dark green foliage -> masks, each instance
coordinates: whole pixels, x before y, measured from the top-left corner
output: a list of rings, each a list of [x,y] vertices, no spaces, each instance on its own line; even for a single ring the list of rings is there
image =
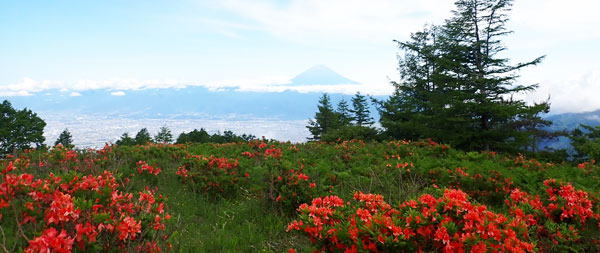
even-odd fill
[[[166,126],[162,126],[164,127],[161,127],[155,138],[154,138],[157,143],[162,143],[167,144],[172,142],[173,140],[173,136],[170,130]]]
[[[237,135],[230,131],[224,131],[223,134],[218,133],[211,135],[203,128],[199,130],[195,129],[188,133],[182,132],[177,139],[176,144],[195,143],[224,143],[245,142],[256,139],[256,136],[247,134]]]
[[[352,99],[352,104],[353,108],[349,111],[352,113],[352,119],[355,125],[360,126],[368,126],[374,124],[373,119],[370,115],[369,105],[365,96],[360,94],[360,92],[357,92]]]
[[[55,146],[59,144],[60,144],[66,148],[71,149],[75,146],[72,143],[72,136],[68,129],[64,129],[66,130],[63,130],[57,139],[54,144]]]
[[[580,160],[583,159],[592,159],[600,162],[600,126],[592,127],[594,126],[585,125],[581,124],[580,127],[572,131],[569,137],[571,140],[571,144],[577,153],[575,157]]]
[[[316,112],[314,119],[310,119],[307,127],[310,132],[313,136],[309,140],[320,140],[322,135],[327,132],[331,130],[336,129],[342,126],[346,116],[339,112],[334,111],[329,95],[325,93],[322,96],[319,101],[318,108],[318,112]]]
[[[348,104],[347,101],[342,99],[338,104],[336,110],[337,113],[339,113],[341,122],[344,125],[348,125],[351,123],[352,119],[352,117],[350,113],[350,109]]]
[[[42,147],[45,140],[43,135],[43,131],[46,124],[37,114],[27,109],[18,110],[14,109],[9,101],[5,100],[0,105],[0,154],[6,154],[18,150],[30,148],[34,145],[37,147]]]
[[[329,96],[324,93],[319,102],[318,111],[315,115],[315,118],[310,120],[307,127],[312,135],[311,140],[333,141],[358,139],[363,140],[377,140],[381,137],[378,130],[369,126],[373,124],[373,119],[370,115],[369,107],[366,96],[361,95],[358,91],[352,99],[352,109],[345,100],[341,100],[338,104],[336,110],[334,110]]]
[[[131,146],[136,145],[135,139],[131,138],[128,133],[123,133],[119,140],[116,141],[115,144],[121,146]]]
[[[136,134],[135,139],[136,146],[137,145],[144,145],[153,142],[152,137],[151,137],[149,132],[148,132],[147,128],[143,128]]]
[[[227,143],[242,142],[246,142],[257,138],[253,135],[243,134],[239,136],[233,133],[232,131],[227,130],[222,133],[221,135],[219,132],[211,136],[210,142],[217,143]]]
[[[399,68],[402,81],[393,83],[396,91],[390,98],[380,104],[381,123],[391,137],[410,139],[431,138],[451,144],[456,147],[469,150],[492,150],[516,152],[526,150],[536,144],[536,137],[544,136],[539,128],[552,123],[542,119],[538,114],[548,112],[550,105],[546,102],[528,106],[524,101],[512,98],[515,94],[533,91],[538,86],[516,84],[517,72],[522,68],[540,63],[543,56],[528,62],[510,65],[508,59],[499,56],[505,49],[499,38],[512,32],[505,28],[512,1],[508,0],[461,0],[456,2],[456,9],[453,17],[447,20],[443,25],[426,28],[422,31],[412,34],[411,40],[397,43],[405,54],[400,60]]]
[[[179,136],[176,141],[177,144],[192,143],[205,143],[209,142],[211,137],[208,133],[203,127],[199,130],[195,129],[192,131],[188,133],[182,132]]]
[[[322,136],[321,140],[325,141],[332,142],[340,140],[379,140],[383,137],[380,135],[378,130],[372,127],[356,125],[347,125],[341,127],[337,129],[332,130],[326,133]]]

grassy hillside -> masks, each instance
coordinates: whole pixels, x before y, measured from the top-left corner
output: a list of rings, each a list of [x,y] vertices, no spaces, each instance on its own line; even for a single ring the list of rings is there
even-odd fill
[[[506,156],[488,152],[463,152],[429,141],[411,143],[399,141],[380,143],[346,142],[335,144],[317,143],[297,144],[256,142],[246,143],[186,145],[154,145],[131,147],[108,146],[100,150],[75,151],[57,148],[45,153],[34,151],[0,161],[1,174],[0,191],[1,250],[13,252],[28,248],[33,251],[44,249],[83,251],[118,251],[161,250],[207,252],[283,252],[292,248],[300,252],[322,249],[330,251],[346,248],[361,251],[411,251],[421,249],[426,251],[491,249],[497,245],[516,245],[503,250],[576,251],[588,252],[600,250],[600,214],[598,202],[600,195],[600,166],[590,163],[577,165],[547,163],[520,156]]]

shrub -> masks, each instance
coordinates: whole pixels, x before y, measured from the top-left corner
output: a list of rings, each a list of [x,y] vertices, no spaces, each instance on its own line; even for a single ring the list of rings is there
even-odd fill
[[[222,196],[233,196],[240,188],[243,184],[247,183],[250,176],[244,169],[240,167],[238,161],[226,158],[208,157],[197,155],[190,155],[185,160],[182,166],[179,167],[176,173],[186,183],[192,186],[193,189],[209,195],[213,197]]]
[[[293,212],[300,204],[305,203],[318,196],[321,192],[315,181],[310,181],[310,176],[303,173],[303,167],[299,169],[287,169],[279,170],[273,183],[273,193],[271,197],[283,210]]]
[[[415,200],[406,201],[396,209],[386,203],[381,195],[355,192],[353,202],[347,202],[336,196],[330,196],[314,199],[310,204],[303,204],[297,209],[301,217],[288,225],[288,231],[299,231],[309,237],[319,250],[330,252],[385,251],[390,252],[405,251],[484,252],[489,251],[533,252],[535,244],[527,242],[528,231],[525,224],[488,210],[486,206],[470,203],[467,194],[459,190],[446,189],[439,198],[426,194]]]
[[[553,179],[548,179],[543,182],[546,187],[546,194],[542,196],[532,195],[519,189],[514,189],[506,200],[506,204],[510,209],[510,214],[518,220],[522,221],[532,228],[530,231],[532,236],[543,242],[546,247],[557,247],[574,246],[584,251],[598,247],[598,241],[594,241],[592,235],[580,236],[584,233],[592,232],[590,227],[598,226],[600,229],[600,213],[594,213],[594,203],[587,192],[575,189],[571,184],[561,183]]]
[[[360,126],[348,125],[335,129],[325,132],[321,137],[322,141],[332,142],[342,140],[380,140],[381,138],[379,131],[375,128],[366,126]]]
[[[166,222],[171,216],[165,212],[164,197],[150,189],[135,193],[124,191],[112,172],[105,171],[99,175],[82,175],[74,172],[60,176],[49,173],[48,177],[36,178],[31,174],[18,172],[11,161],[3,170],[0,185],[0,218],[3,228],[8,230],[17,246],[25,247],[25,252],[69,252],[76,249],[83,251],[140,251],[155,252],[170,247],[164,243],[168,236],[165,232]],[[7,245],[1,244],[6,249]]]

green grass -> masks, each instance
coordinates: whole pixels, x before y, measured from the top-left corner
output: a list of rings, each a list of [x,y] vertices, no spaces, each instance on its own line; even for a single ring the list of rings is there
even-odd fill
[[[284,212],[265,197],[268,172],[275,166],[285,169],[297,168],[303,164],[305,173],[322,186],[332,187],[330,192],[325,192],[321,195],[334,194],[349,200],[355,191],[382,194],[389,203],[396,204],[433,190],[434,185],[445,188],[459,182],[464,189],[488,190],[499,185],[487,185],[482,181],[459,177],[446,171],[461,168],[471,175],[479,174],[489,177],[495,170],[504,179],[509,178],[515,186],[531,193],[539,194],[544,192],[543,180],[551,178],[573,183],[575,187],[588,191],[597,201],[600,191],[600,169],[596,168],[590,172],[586,172],[571,164],[565,163],[552,165],[543,163],[541,167],[528,167],[515,163],[515,157],[502,155],[492,156],[486,153],[464,152],[452,149],[447,150],[422,144],[394,145],[387,143],[359,143],[329,144],[311,143],[295,145],[298,151],[294,151],[293,145],[288,143],[272,143],[283,150],[283,157],[278,161],[271,162],[243,157],[241,152],[257,150],[245,143],[224,145],[204,144],[181,146],[115,147],[109,159],[102,167],[131,177],[130,190],[141,191],[146,186],[158,188],[158,192],[166,196],[167,211],[173,216],[167,228],[170,234],[169,240],[175,252],[281,252],[294,248],[300,252],[309,252],[313,249],[307,239],[297,234],[285,232],[287,224],[295,218],[294,213]],[[239,159],[240,165],[251,174],[248,184],[240,185],[236,195],[225,197],[208,196],[182,182],[176,172],[186,154],[223,157]],[[162,168],[162,173],[156,177],[150,176],[137,176],[133,169],[139,159]],[[485,197],[474,197],[475,201],[485,204],[498,211],[502,211],[503,198]],[[396,164],[406,162],[414,164],[409,170],[396,168]],[[31,154],[33,164],[37,161],[39,154]],[[47,174],[48,170],[37,171],[38,175]],[[8,238],[15,238],[7,230]],[[400,158],[390,158],[398,154]]]
[[[305,164],[305,171],[321,184],[334,185],[333,194],[350,199],[354,191],[361,191],[382,194],[391,203],[399,203],[428,191],[433,184],[427,175],[428,171],[443,171],[460,167],[472,175],[478,173],[485,175],[491,171],[498,171],[503,177],[511,179],[516,186],[532,193],[543,193],[543,180],[551,178],[573,183],[576,187],[586,190],[596,197],[600,191],[598,183],[599,170],[587,175],[569,163],[545,165],[541,169],[527,168],[516,165],[512,156],[502,156],[490,157],[486,154],[452,150],[441,152],[429,147],[406,146],[394,147],[379,143],[339,145],[309,144],[298,145],[299,152],[286,151],[292,144],[276,144],[285,151],[281,162],[284,167],[295,168],[299,162]],[[208,156],[212,155],[240,159],[240,164],[251,172],[253,179],[236,197],[214,199],[192,191],[189,186],[182,184],[174,173],[177,166],[177,161],[166,162],[160,159],[155,160],[163,165],[164,172],[160,177],[158,188],[169,198],[167,203],[173,216],[173,233],[170,239],[176,251],[233,252],[282,252],[292,247],[306,251],[312,250],[307,239],[285,232],[285,227],[294,217],[281,212],[261,196],[268,165],[240,156],[242,152],[252,150],[246,144],[226,145],[199,144],[186,147],[187,152]],[[393,166],[400,162],[411,162],[415,165],[411,173],[402,173]],[[486,198],[479,201],[501,211],[501,200],[486,203]],[[401,158],[386,160],[385,155],[401,154]],[[148,152],[146,159],[151,160],[153,156],[161,156],[154,152]],[[344,160],[343,155],[350,155],[350,160]],[[445,183],[439,180],[437,184],[443,187]],[[392,163],[391,169],[385,165]]]

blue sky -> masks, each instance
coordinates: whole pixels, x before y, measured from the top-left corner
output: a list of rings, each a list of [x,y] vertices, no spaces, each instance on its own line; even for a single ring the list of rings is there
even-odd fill
[[[362,83],[355,89],[377,94],[385,94],[391,90],[389,79],[397,79],[396,62],[397,51],[392,39],[403,40],[427,23],[437,24],[450,15],[453,0],[289,0],[285,1],[245,0],[204,1],[200,0],[102,1],[15,1],[1,0],[0,6],[0,92],[4,95],[24,95],[50,88],[60,88],[71,91],[99,88],[109,88],[118,91],[142,87],[179,87],[190,84],[217,87],[228,85],[244,86],[251,90],[261,90],[264,84],[284,82],[313,65],[324,64],[346,77]],[[600,69],[600,16],[596,12],[600,4],[592,0],[559,1],[555,0],[515,0],[510,27],[515,33],[506,38],[508,56],[516,62],[547,54],[545,63],[522,72],[522,82],[540,84],[539,91],[526,97],[533,102],[550,96],[554,112],[593,110],[600,108]]]

